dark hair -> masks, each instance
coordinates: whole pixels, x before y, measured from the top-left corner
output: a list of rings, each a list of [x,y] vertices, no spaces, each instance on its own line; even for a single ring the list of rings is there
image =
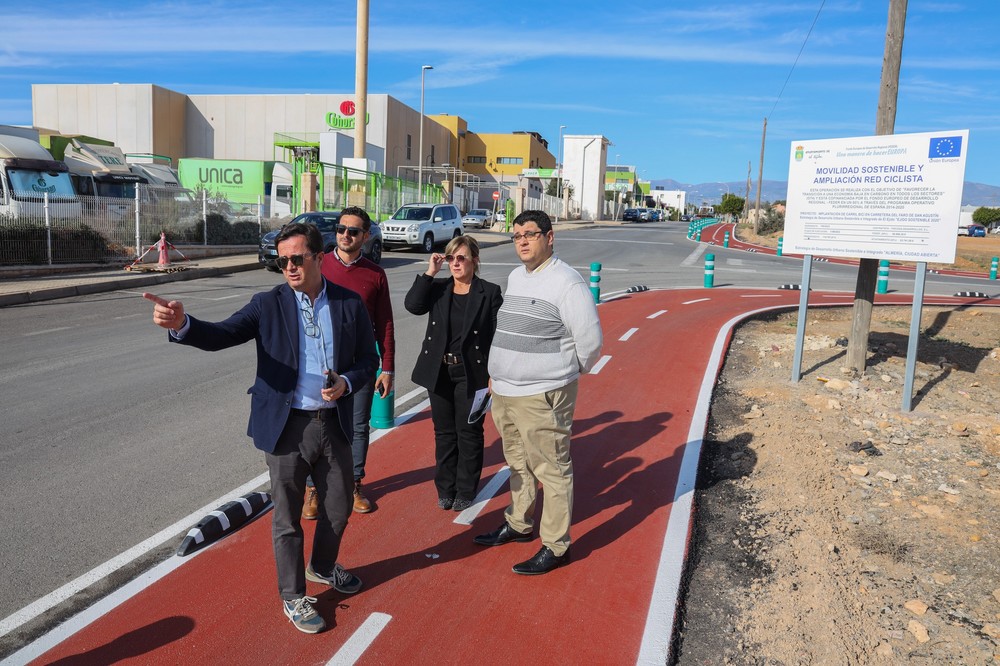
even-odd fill
[[[552,222],[550,217],[543,210],[525,210],[513,219],[513,226],[523,225],[529,222],[535,222],[539,228],[541,232],[546,233],[552,230]]]
[[[341,218],[347,215],[357,216],[363,220],[363,229],[367,232],[370,230],[372,222],[368,213],[362,208],[358,206],[350,206],[343,209],[340,213]]]
[[[282,242],[294,236],[302,235],[306,237],[308,251],[316,254],[323,251],[323,239],[321,233],[315,225],[306,223],[291,223],[284,226],[275,238],[275,249]]]

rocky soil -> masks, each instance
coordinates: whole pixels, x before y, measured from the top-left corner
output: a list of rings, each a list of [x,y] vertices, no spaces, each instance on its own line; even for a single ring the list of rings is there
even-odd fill
[[[716,390],[700,473],[686,593],[676,649],[678,664],[984,664],[1000,662],[1000,417],[1000,309],[925,307],[923,315],[912,412],[901,412],[910,309],[878,306],[873,319],[866,373],[859,379],[843,368],[851,309],[810,309],[800,383],[790,381],[797,313],[791,312],[748,322],[736,331]]]

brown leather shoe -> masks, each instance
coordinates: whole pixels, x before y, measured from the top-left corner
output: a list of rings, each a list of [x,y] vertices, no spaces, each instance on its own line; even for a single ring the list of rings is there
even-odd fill
[[[353,498],[353,511],[359,513],[367,513],[372,511],[372,503],[366,498],[361,489],[361,482],[356,480],[355,484]]]
[[[318,492],[314,486],[307,486],[306,490],[305,499],[301,516],[304,520],[316,520],[318,516]]]

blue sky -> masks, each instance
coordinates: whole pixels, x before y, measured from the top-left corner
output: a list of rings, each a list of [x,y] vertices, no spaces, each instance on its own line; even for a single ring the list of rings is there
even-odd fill
[[[787,177],[787,147],[794,140],[873,135],[889,1],[726,2],[684,3],[669,0],[623,3],[589,1],[503,2],[370,0],[369,93],[387,93],[419,109],[421,64],[434,65],[426,75],[425,111],[464,116],[474,132],[538,131],[557,154],[560,124],[567,134],[604,134],[612,141],[608,160],[636,166],[643,179],[671,178],[685,183],[745,181],[749,163],[756,182],[763,118],[768,117],[764,178],[782,180]],[[354,87],[355,1],[329,3],[233,2],[88,2],[56,0],[43,4],[3,3],[4,48],[0,51],[0,124],[31,124],[31,83],[153,83],[186,93],[351,93]],[[897,133],[970,129],[966,180],[1000,186],[1000,51],[997,47],[1000,2],[909,2],[895,129]],[[793,66],[814,21],[815,25],[793,71]]]

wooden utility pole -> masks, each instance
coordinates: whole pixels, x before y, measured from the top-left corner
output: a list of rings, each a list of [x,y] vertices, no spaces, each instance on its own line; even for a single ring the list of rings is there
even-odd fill
[[[354,158],[365,158],[367,137],[366,127],[367,111],[368,40],[369,18],[369,0],[357,0],[356,65],[355,98]]]
[[[749,197],[751,189],[751,181],[752,163],[748,160],[748,172],[746,184],[746,189],[744,205],[743,212],[743,219],[745,223],[748,214],[749,208]]]
[[[759,167],[758,185],[757,189],[755,213],[754,226],[754,233],[759,235],[760,227],[760,209],[761,199],[762,177],[764,158],[764,151],[766,139],[767,118],[765,116],[763,123],[762,142]]]
[[[907,0],[890,0],[875,132],[876,135],[893,135],[897,103],[899,75],[907,4]],[[858,375],[864,375],[874,298],[877,284],[878,259],[862,258],[858,269],[851,330],[847,352],[848,366]]]

